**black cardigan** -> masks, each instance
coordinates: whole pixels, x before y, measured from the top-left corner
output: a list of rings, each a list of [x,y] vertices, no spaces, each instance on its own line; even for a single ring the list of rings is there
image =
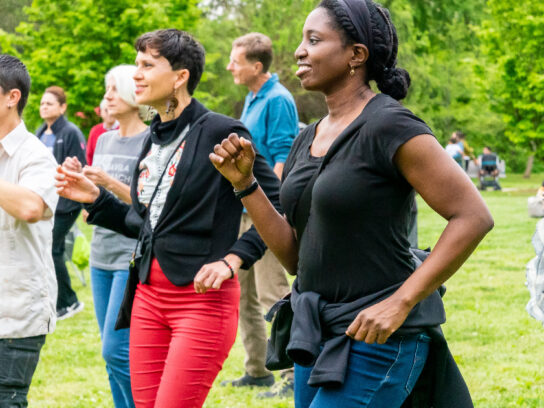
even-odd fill
[[[86,164],[85,151],[85,139],[79,128],[74,124],[70,122],[62,115],[54,122],[51,128],[56,138],[53,150],[53,154],[58,164],[62,164],[66,158],[76,156],[83,166]],[[56,209],[56,214],[65,214],[74,211],[79,211],[81,208],[81,204],[74,201],[60,197]],[[47,128],[47,123],[40,126],[36,132],[36,136],[40,138]]]
[[[194,113],[189,132],[186,136],[184,151],[165,204],[154,230],[152,230],[147,215],[147,208],[140,203],[137,196],[137,185],[139,177],[139,164],[151,148],[150,136],[145,140],[132,180],[131,188],[132,206],[122,203],[102,188],[99,198],[93,204],[84,206],[89,212],[88,222],[107,228],[133,238],[141,236],[142,245],[138,279],[143,283],[147,281],[152,260],[155,256],[167,278],[175,285],[182,286],[191,283],[199,269],[205,264],[216,261],[229,253],[237,254],[244,262],[243,268],[247,269],[264,254],[266,247],[254,227],[238,238],[242,207],[241,201],[235,198],[231,184],[214,167],[208,158],[214,147],[232,132],[249,139],[251,135],[239,121],[207,110],[203,105],[196,101]],[[254,166],[254,174],[262,188],[275,207],[279,210],[279,181],[263,157],[257,154]]]

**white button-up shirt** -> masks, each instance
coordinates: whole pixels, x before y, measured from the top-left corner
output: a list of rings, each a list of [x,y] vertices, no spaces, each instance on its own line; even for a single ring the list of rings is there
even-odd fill
[[[53,215],[58,201],[54,178],[56,162],[52,154],[40,141],[37,137],[28,132],[22,121],[14,130],[0,140],[0,179],[28,189],[39,195],[47,206],[47,214],[50,218],[34,223],[27,223],[13,217],[0,207],[0,338],[17,338],[28,337],[50,333],[54,330],[56,319],[57,282],[52,257],[52,241]]]

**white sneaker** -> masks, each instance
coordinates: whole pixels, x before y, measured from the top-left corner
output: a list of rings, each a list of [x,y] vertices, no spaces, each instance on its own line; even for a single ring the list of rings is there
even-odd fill
[[[57,320],[63,320],[73,316],[83,310],[84,306],[83,302],[76,301],[76,302],[69,306],[62,308],[57,311]]]

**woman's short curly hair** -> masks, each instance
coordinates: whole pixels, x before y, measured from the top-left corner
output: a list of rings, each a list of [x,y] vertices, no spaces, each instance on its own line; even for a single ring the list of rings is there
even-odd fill
[[[202,45],[188,33],[177,29],[163,29],[143,34],[136,40],[135,47],[138,52],[145,52],[149,49],[157,51],[159,55],[165,57],[169,62],[173,70],[184,69],[188,69],[190,74],[187,87],[189,94],[193,94],[201,78],[203,72],[205,61],[205,51]]]

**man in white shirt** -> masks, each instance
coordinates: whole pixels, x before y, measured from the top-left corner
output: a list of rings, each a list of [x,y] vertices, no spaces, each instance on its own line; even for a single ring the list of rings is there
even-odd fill
[[[56,307],[57,285],[51,252],[53,217],[58,199],[54,183],[56,162],[52,154],[33,134],[29,133],[21,119],[22,112],[27,101],[30,88],[30,78],[25,66],[16,58],[2,53],[0,57],[0,407],[26,407],[28,390],[38,362],[40,350],[45,341],[45,335],[53,331],[56,323]]]

